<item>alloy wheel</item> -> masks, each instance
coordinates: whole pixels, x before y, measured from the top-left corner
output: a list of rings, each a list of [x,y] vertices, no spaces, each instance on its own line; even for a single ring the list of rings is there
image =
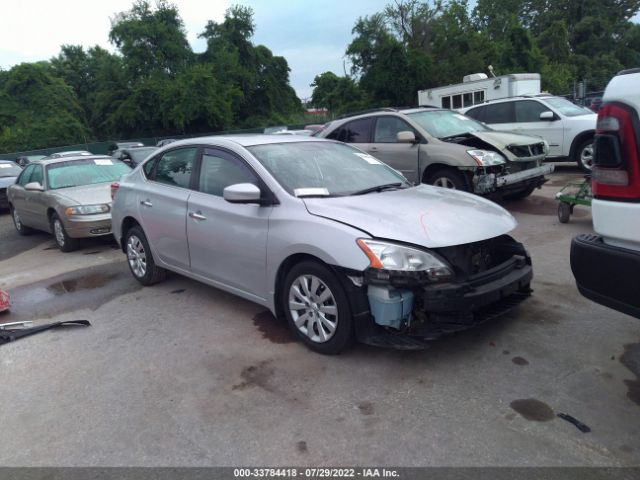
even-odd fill
[[[445,177],[438,177],[433,183],[433,185],[439,187],[451,189],[456,189],[456,187],[454,183],[449,178]]]
[[[297,277],[290,286],[288,304],[291,315],[296,328],[313,342],[322,343],[326,342],[334,336],[338,323],[338,307],[334,296],[328,286],[321,279],[314,275],[307,274]]]
[[[63,227],[60,220],[56,219],[53,224],[55,238],[59,246],[61,246],[61,247],[65,245],[65,237]]]
[[[141,240],[137,236],[133,235],[129,237],[127,244],[127,256],[130,267],[133,273],[136,277],[141,278],[146,274],[147,268],[146,254],[144,246]]]
[[[593,143],[592,143],[585,146],[580,153],[580,161],[583,167],[588,170],[592,170],[593,164]]]

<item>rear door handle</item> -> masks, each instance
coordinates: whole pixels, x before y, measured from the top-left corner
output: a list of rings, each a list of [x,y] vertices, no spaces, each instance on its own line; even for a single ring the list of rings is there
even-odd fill
[[[201,214],[201,212],[189,212],[189,217],[194,219],[197,220],[206,220],[207,217]]]
[[[378,148],[376,147],[370,147],[368,150],[368,151],[373,152],[377,152],[378,150]]]
[[[153,205],[151,201],[149,200],[144,200],[140,201],[140,204],[146,207],[152,207]]]

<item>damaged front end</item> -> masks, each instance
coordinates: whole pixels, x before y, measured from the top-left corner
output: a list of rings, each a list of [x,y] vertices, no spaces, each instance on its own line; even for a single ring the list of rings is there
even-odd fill
[[[548,152],[548,144],[543,140],[511,133],[490,131],[492,132],[475,132],[449,138],[445,140],[472,148],[466,151],[474,160],[477,165],[471,172],[471,184],[474,193],[481,195],[500,194],[541,187],[546,181],[545,176],[553,172],[553,165],[541,165]]]
[[[350,275],[352,306],[356,323],[356,335],[361,342],[374,345],[406,349],[423,348],[427,342],[447,334],[467,329],[506,312],[528,297],[531,293],[530,284],[532,277],[531,259],[524,247],[507,234],[496,238],[467,244],[435,249],[425,253],[434,260],[427,259],[428,265],[424,264],[424,257],[413,262],[423,262],[412,270],[406,261],[403,269],[395,269],[394,264],[380,265],[373,261],[370,267],[359,275]],[[373,252],[377,259],[384,254]]]

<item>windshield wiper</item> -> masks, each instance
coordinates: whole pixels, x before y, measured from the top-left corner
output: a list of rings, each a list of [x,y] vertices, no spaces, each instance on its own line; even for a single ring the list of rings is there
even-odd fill
[[[350,194],[351,195],[361,195],[374,192],[381,192],[387,190],[392,190],[402,188],[403,184],[404,183],[399,182],[395,183],[392,183],[380,185],[360,190]]]

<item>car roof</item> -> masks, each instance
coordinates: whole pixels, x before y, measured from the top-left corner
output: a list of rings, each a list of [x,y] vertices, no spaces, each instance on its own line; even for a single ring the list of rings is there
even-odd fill
[[[161,148],[169,150],[181,146],[197,144],[207,144],[215,146],[221,143],[221,141],[228,141],[244,147],[268,144],[297,143],[304,142],[322,142],[327,140],[319,138],[301,135],[254,134],[237,134],[235,135],[220,135],[204,137],[200,137],[177,141]]]
[[[83,160],[102,159],[117,160],[110,156],[104,155],[93,155],[81,155],[69,156],[57,158],[50,158],[37,160],[31,163],[37,164],[46,165],[69,162],[76,160]]]

